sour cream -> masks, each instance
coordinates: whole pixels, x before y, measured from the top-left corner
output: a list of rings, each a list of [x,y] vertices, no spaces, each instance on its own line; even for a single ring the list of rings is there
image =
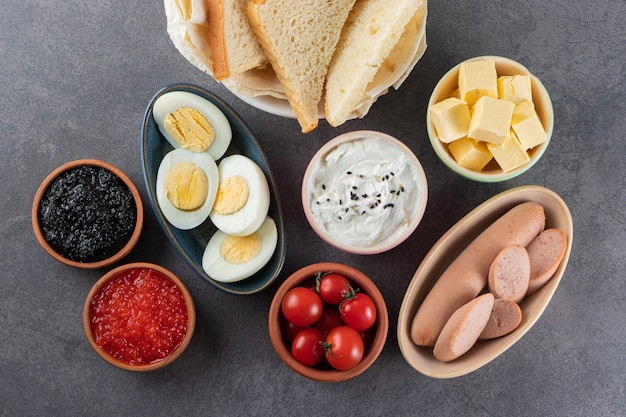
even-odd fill
[[[353,140],[343,141],[320,156],[310,167],[305,186],[311,219],[331,240],[350,248],[372,249],[379,248],[389,249],[402,241],[414,230],[421,219],[425,208],[427,192],[424,172],[417,159],[405,145],[395,139],[385,139],[372,135]]]

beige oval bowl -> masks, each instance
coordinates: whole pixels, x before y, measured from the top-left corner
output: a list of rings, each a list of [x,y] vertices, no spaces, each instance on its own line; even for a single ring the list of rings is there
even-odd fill
[[[90,345],[101,358],[108,363],[118,368],[129,371],[142,372],[146,372],[160,369],[170,364],[174,361],[185,351],[191,340],[195,329],[196,319],[196,313],[194,301],[189,291],[185,285],[174,273],[163,267],[155,264],[143,262],[137,262],[119,266],[102,276],[94,285],[91,289],[86,299],[83,307],[82,318],[83,328],[87,339]],[[90,308],[92,300],[100,291],[104,287],[112,280],[118,277],[122,274],[134,268],[143,269],[150,269],[160,273],[175,284],[181,290],[187,310],[188,320],[187,331],[180,345],[173,350],[168,356],[161,360],[156,362],[138,365],[132,365],[114,357],[98,345],[95,340],[92,329]]]
[[[521,186],[501,193],[484,202],[460,220],[438,240],[420,264],[409,285],[400,308],[397,333],[399,346],[404,357],[411,367],[427,376],[440,379],[457,377],[473,372],[496,358],[512,346],[529,331],[542,314],[555,292],[563,276],[571,250],[573,235],[573,224],[571,214],[568,207],[561,197],[549,189],[538,186]],[[567,245],[565,255],[559,267],[550,281],[536,293],[522,301],[521,306],[523,318],[517,329],[505,336],[487,341],[480,341],[467,353],[454,361],[445,363],[435,359],[432,353],[432,347],[417,346],[411,339],[410,334],[411,323],[420,305],[442,272],[473,239],[504,213],[518,204],[527,201],[533,201],[543,205],[546,216],[546,228],[554,227],[563,230],[567,237]]]
[[[504,172],[493,159],[481,172],[469,169],[458,164],[448,150],[448,144],[444,143],[438,139],[430,117],[430,110],[431,106],[451,96],[458,87],[458,76],[461,63],[449,70],[436,85],[432,93],[427,106],[426,119],[427,130],[431,144],[436,153],[443,163],[458,174],[475,181],[488,183],[505,181],[518,176],[532,168],[539,160],[545,152],[549,144],[552,135],[554,122],[554,113],[552,103],[548,92],[540,80],[521,64],[508,58],[497,56],[482,56],[469,59],[463,62],[482,60],[494,60],[498,76],[505,75],[530,75],[533,100],[537,113],[547,134],[547,140],[529,151],[530,161],[523,165],[509,172]]]
[[[136,245],[140,237],[142,230],[144,218],[143,205],[139,191],[129,177],[123,172],[112,164],[96,159],[81,159],[68,162],[58,167],[54,170],[43,180],[35,194],[31,210],[31,220],[35,236],[38,242],[47,253],[52,257],[63,264],[82,269],[97,269],[109,266],[123,259]],[[66,258],[55,250],[45,239],[42,229],[39,214],[39,209],[43,197],[52,182],[63,173],[70,170],[82,166],[92,166],[106,169],[118,177],[129,189],[133,197],[136,209],[136,222],[133,232],[128,241],[118,252],[105,259],[92,262],[81,262]]]

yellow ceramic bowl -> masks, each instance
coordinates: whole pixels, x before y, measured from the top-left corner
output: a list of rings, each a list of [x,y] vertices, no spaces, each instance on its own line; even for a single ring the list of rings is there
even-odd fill
[[[476,181],[489,183],[509,180],[522,174],[534,166],[546,151],[552,136],[554,121],[554,114],[551,99],[546,89],[539,79],[532,74],[528,69],[521,64],[508,58],[497,56],[479,56],[463,62],[483,60],[491,60],[495,61],[497,75],[530,75],[533,101],[539,118],[547,135],[547,140],[541,144],[529,150],[530,161],[512,171],[504,172],[493,159],[482,171],[474,171],[462,166],[454,159],[449,150],[447,144],[439,140],[431,119],[431,114],[430,110],[433,105],[452,96],[454,91],[458,88],[458,79],[460,63],[447,72],[436,85],[432,93],[427,106],[426,125],[431,144],[436,153],[443,163],[459,175]]]

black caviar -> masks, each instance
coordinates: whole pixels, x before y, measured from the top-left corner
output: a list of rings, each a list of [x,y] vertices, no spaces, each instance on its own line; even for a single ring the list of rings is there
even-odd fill
[[[134,230],[137,217],[137,209],[130,189],[118,176],[105,168],[93,166],[81,166],[61,173],[47,188],[42,198],[39,208],[39,218],[44,238],[49,245],[62,256],[75,262],[97,262],[108,258],[121,250],[130,239]]]

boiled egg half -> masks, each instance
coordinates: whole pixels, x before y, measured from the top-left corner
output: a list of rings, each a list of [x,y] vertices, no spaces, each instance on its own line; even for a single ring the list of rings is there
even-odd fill
[[[245,279],[253,275],[264,267],[271,258],[276,248],[278,240],[277,228],[273,219],[267,215],[260,227],[255,232],[245,236],[237,236],[229,235],[219,230],[215,232],[209,241],[203,254],[202,263],[203,268],[208,275],[215,280],[226,283],[231,283]]]
[[[215,160],[221,158],[227,150],[232,139],[232,129],[225,115],[216,105],[196,94],[184,91],[171,91],[160,96],[153,105],[153,117],[161,133],[174,148],[184,148],[196,152],[206,152]]]
[[[174,227],[185,230],[195,228],[205,221],[210,214],[217,192],[219,181],[218,167],[212,157],[207,152],[195,152],[182,148],[178,148],[166,154],[161,162],[157,173],[156,186],[157,201],[164,216]]]
[[[219,185],[211,213],[210,218],[214,225],[226,234],[238,236],[246,236],[257,230],[264,221],[269,211],[270,199],[269,185],[263,172],[257,164],[247,157],[239,154],[235,154],[223,158],[218,165],[219,179]]]

